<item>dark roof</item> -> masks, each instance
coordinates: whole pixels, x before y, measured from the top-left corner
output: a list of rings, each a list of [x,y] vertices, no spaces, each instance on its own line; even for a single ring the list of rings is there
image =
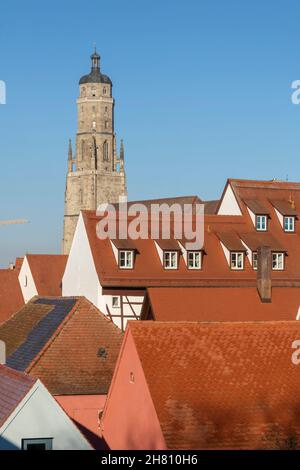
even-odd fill
[[[161,249],[165,251],[181,251],[177,240],[173,239],[157,239],[156,242]]]
[[[28,393],[31,389],[37,379],[20,372],[18,372],[0,364],[0,427],[3,425],[19,404],[22,400]]]
[[[271,233],[265,232],[254,233],[249,232],[249,233],[240,234],[240,236],[243,241],[251,251],[257,251],[258,247],[265,246],[269,246],[272,251],[285,252],[287,251],[275,237]]]
[[[123,336],[121,330],[84,297],[76,298],[43,298],[39,297],[32,300],[28,303],[8,321],[0,326],[0,339],[6,343],[7,355],[7,363],[16,369],[24,370],[32,376],[40,379],[53,395],[84,395],[107,394]]]
[[[245,247],[238,236],[235,232],[217,232],[216,234],[219,239],[223,244],[229,251],[247,251]]]
[[[297,216],[297,212],[295,208],[288,201],[284,200],[270,200],[271,203],[282,215],[287,216]]]
[[[32,302],[35,304],[39,304],[48,305],[52,307],[48,313],[32,328],[24,342],[7,358],[7,365],[17,370],[25,371],[36,356],[46,344],[63,320],[64,320],[76,303],[76,299],[64,298],[56,298],[50,299],[37,299]]]
[[[268,208],[263,205],[259,200],[253,199],[244,199],[244,202],[246,205],[254,214],[259,215],[269,215],[270,212]]]
[[[94,70],[93,70],[87,75],[82,76],[79,82],[80,85],[90,83],[103,83],[112,85],[112,83],[109,77],[108,76],[101,73],[100,70],[96,69]]]
[[[210,201],[203,201],[204,205],[205,205],[204,209],[204,213],[207,214],[216,214],[218,205],[219,204],[219,200],[212,200]]]

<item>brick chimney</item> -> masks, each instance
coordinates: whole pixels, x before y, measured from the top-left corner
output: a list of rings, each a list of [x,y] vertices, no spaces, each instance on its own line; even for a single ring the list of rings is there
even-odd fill
[[[6,362],[6,346],[4,342],[0,340],[0,364],[5,364]]]
[[[268,246],[262,246],[257,249],[257,289],[260,296],[262,302],[271,302],[272,285],[271,276],[272,267],[271,264],[272,260],[271,253],[271,248]]]

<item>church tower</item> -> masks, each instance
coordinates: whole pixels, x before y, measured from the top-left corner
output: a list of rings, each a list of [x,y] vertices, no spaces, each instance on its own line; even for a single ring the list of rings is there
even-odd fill
[[[100,72],[100,56],[95,50],[91,57],[91,72],[80,79],[79,84],[79,96],[77,100],[78,120],[78,131],[76,137],[76,149],[73,155],[71,140],[69,141],[68,156],[68,169],[66,181],[63,244],[63,254],[69,254],[80,210],[96,210],[100,203],[114,203],[119,201],[119,196],[127,194],[126,185],[126,178],[124,168],[124,151],[123,140],[121,143],[119,156],[116,147],[116,138],[114,130],[114,99],[112,95],[112,83],[109,77]]]

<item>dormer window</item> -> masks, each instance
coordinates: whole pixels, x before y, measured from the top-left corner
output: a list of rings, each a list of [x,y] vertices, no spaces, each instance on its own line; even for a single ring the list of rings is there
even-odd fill
[[[283,223],[284,231],[287,232],[294,232],[295,230],[295,217],[293,216],[285,216],[284,219],[284,225]]]
[[[176,251],[164,251],[163,257],[164,267],[166,269],[177,269],[178,267],[178,252]]]
[[[244,252],[231,252],[230,255],[230,268],[233,270],[243,270],[244,268]]]
[[[202,265],[202,259],[201,252],[199,251],[188,251],[187,254],[187,263],[188,269],[201,269]]]
[[[275,270],[284,270],[284,253],[282,252],[278,252],[276,253],[272,253],[272,269]]]
[[[132,269],[133,267],[133,251],[131,250],[119,250],[119,267],[122,269]]]
[[[256,230],[259,231],[267,231],[267,226],[268,216],[266,215],[256,215]]]

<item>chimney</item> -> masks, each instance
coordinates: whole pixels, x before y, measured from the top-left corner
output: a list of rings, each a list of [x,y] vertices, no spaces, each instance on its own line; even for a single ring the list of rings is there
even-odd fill
[[[6,346],[4,342],[0,340],[0,365],[6,363]]]
[[[268,246],[262,246],[257,249],[257,289],[260,296],[262,302],[271,302],[272,283],[271,278],[271,268],[272,270],[271,261],[271,248]]]
[[[10,264],[9,262],[9,270],[14,270],[15,269],[15,265],[12,261]]]

